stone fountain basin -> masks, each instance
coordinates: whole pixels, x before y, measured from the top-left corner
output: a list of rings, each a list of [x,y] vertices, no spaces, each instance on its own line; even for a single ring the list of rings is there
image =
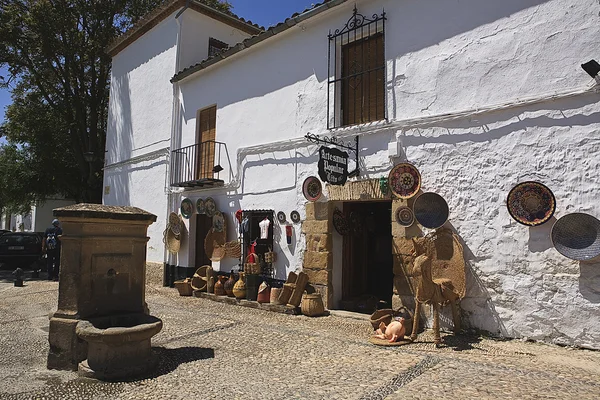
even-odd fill
[[[96,342],[100,342],[108,344],[118,344],[141,341],[148,339],[160,332],[163,324],[159,318],[149,315],[148,314],[128,314],[114,315],[89,319],[78,322],[76,329],[76,335],[89,343]]]
[[[138,314],[123,314],[92,318],[88,320],[82,320],[77,323],[76,333],[79,338],[87,342],[87,359],[79,363],[78,370],[80,375],[103,380],[116,380],[136,377],[146,373],[153,369],[155,364],[151,351],[151,337],[157,334],[162,329],[163,321],[156,317],[140,313]]]

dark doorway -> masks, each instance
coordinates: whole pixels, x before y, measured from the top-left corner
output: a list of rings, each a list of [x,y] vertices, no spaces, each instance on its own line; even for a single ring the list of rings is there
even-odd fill
[[[196,254],[195,259],[195,266],[198,267],[205,265],[212,265],[209,257],[206,253],[204,243],[206,237],[212,227],[212,219],[205,214],[196,214],[196,245],[195,250]]]
[[[352,202],[344,203],[344,212],[350,227],[350,233],[343,238],[342,295],[341,308],[350,311],[366,313],[372,313],[381,301],[391,306],[393,290],[393,267],[391,221],[391,201],[383,202]]]

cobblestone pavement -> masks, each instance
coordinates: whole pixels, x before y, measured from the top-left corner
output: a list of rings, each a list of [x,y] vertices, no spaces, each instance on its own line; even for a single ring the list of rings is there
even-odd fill
[[[517,341],[498,341],[479,337],[444,335],[444,345],[436,350],[429,332],[421,334],[417,343],[398,347],[378,347],[367,342],[372,329],[367,319],[348,318],[335,315],[317,318],[286,315],[219,303],[204,299],[179,296],[176,290],[162,287],[158,270],[149,276],[147,299],[151,313],[164,321],[164,329],[153,338],[153,347],[159,361],[156,371],[146,379],[129,382],[107,383],[78,377],[75,372],[47,370],[45,366],[48,349],[48,315],[56,308],[58,283],[43,280],[27,281],[23,288],[14,287],[6,270],[0,273],[0,399],[188,399],[196,397],[211,399],[490,399],[600,399],[600,352]]]

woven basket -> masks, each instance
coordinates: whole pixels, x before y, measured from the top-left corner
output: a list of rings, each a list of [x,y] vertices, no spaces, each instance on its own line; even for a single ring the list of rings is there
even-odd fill
[[[193,290],[206,291],[208,279],[209,278],[207,274],[208,268],[212,269],[210,266],[206,265],[198,268],[194,274],[191,281],[191,286]]]
[[[266,263],[272,263],[276,262],[276,253],[272,251],[268,251],[264,253],[264,259]]]
[[[212,257],[215,246],[224,246],[226,242],[225,236],[223,232],[216,233],[211,231],[206,235],[204,243],[205,253],[210,257]]]
[[[258,259],[258,255],[254,253],[249,253],[244,264],[244,272],[247,274],[260,274],[261,270],[260,265],[257,261]],[[249,259],[252,254],[254,257],[255,262],[248,262]]]
[[[232,241],[225,243],[224,247],[225,249],[225,257],[239,259],[241,256],[241,246],[239,242],[240,241]]]
[[[174,282],[174,286],[176,287],[179,292],[180,296],[190,296],[192,295],[192,291],[191,280],[187,277],[186,279]]]
[[[219,245],[215,242],[213,246],[213,251],[211,257],[210,256],[211,261],[218,261],[222,260],[225,256],[226,254],[226,250],[224,246]]]
[[[174,253],[178,253],[181,243],[181,235],[175,235],[172,229],[168,226],[165,230],[163,234],[163,242],[169,252]]]

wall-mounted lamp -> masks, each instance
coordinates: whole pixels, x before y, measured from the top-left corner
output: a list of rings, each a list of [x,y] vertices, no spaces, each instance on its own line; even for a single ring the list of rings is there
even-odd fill
[[[593,59],[583,64],[581,64],[581,66],[591,77],[595,79],[598,84],[600,84],[600,65],[597,61]]]
[[[222,171],[223,171],[224,168],[223,167],[219,165],[215,165],[212,170],[213,173],[218,173]]]

